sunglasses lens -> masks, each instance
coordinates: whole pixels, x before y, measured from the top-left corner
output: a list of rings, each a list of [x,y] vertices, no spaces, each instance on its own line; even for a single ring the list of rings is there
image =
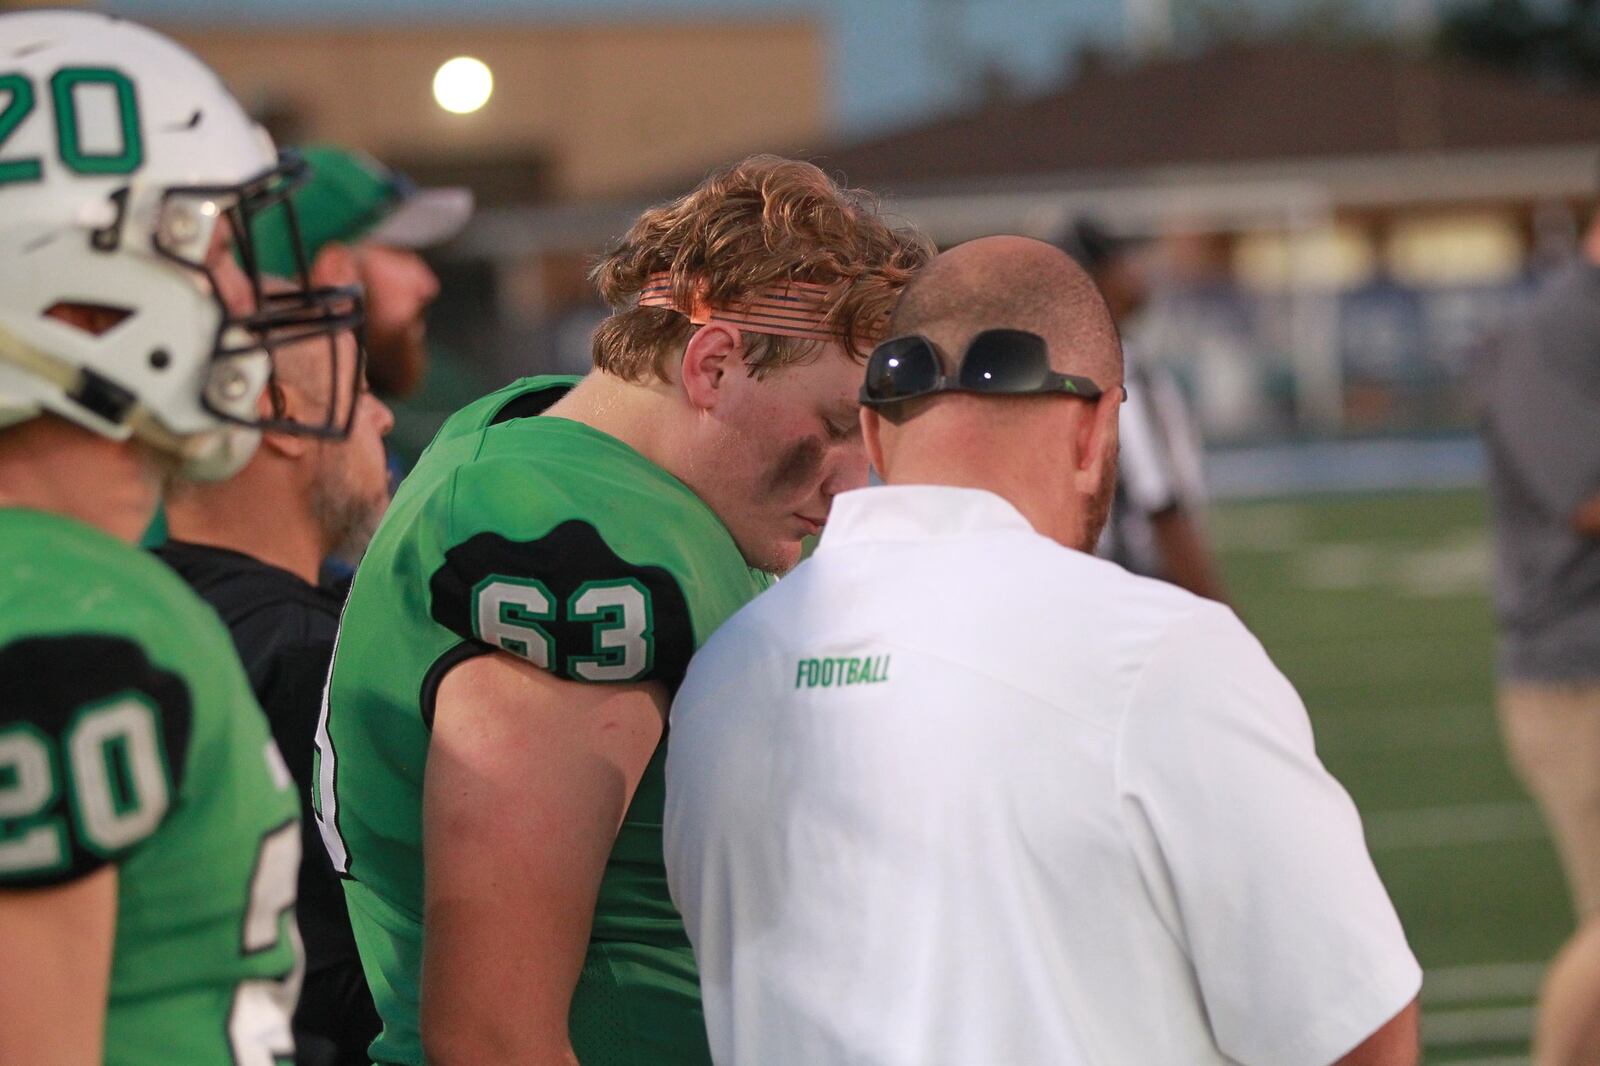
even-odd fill
[[[1046,345],[1042,338],[1032,333],[1004,329],[986,331],[973,338],[960,369],[960,383],[964,389],[985,393],[1023,393],[1037,390],[1045,381],[1049,369]]]
[[[875,350],[868,362],[865,388],[867,399],[878,402],[889,402],[922,395],[934,389],[940,376],[937,357],[927,343],[919,337],[903,337],[886,341]]]

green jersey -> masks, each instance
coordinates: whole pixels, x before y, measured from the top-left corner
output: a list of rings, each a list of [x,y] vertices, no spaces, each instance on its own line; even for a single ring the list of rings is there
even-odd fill
[[[299,857],[299,801],[226,631],[210,608],[161,562],[82,523],[40,511],[0,508],[0,891],[65,884],[113,863],[117,869],[116,923],[105,1028],[106,1064],[197,1066],[273,1066],[293,1060],[289,1020],[299,980],[299,947],[292,914]]]
[[[315,806],[329,852],[343,875],[354,930],[384,1029],[372,1052],[381,1063],[421,1064],[418,1015],[423,895],[421,801],[435,693],[446,672],[467,657],[498,651],[516,655],[567,680],[598,683],[662,681],[675,690],[694,651],[722,621],[771,583],[768,576],[747,566],[725,526],[685,485],[617,439],[575,421],[540,414],[572,385],[572,378],[529,378],[472,403],[447,421],[398,491],[358,571],[342,622],[318,740]],[[667,1066],[709,1063],[696,971],[684,927],[669,898],[662,852],[664,746],[649,762],[614,844],[600,889],[588,954],[568,1022],[573,1045],[584,1066]]]

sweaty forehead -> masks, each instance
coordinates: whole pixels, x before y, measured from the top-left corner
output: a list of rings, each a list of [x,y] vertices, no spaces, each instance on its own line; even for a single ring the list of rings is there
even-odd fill
[[[804,359],[775,367],[764,376],[763,383],[774,389],[773,395],[814,407],[855,401],[865,374],[865,359],[852,356],[845,347],[837,343],[816,344]]]

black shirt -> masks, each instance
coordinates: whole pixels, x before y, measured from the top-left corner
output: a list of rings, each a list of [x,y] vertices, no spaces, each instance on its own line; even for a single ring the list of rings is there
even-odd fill
[[[363,1048],[378,1029],[374,1011],[370,1025],[358,1016],[373,1011],[361,977],[360,964],[339,879],[324,848],[310,810],[315,734],[325,680],[332,655],[343,597],[280,568],[232,550],[171,540],[154,552],[215,609],[230,632],[253,689],[268,718],[272,734],[297,785],[304,810],[297,916],[306,951],[307,981],[295,1025]],[[317,988],[331,983],[344,991],[317,995]],[[366,1001],[356,1010],[347,1001],[353,991]],[[337,1010],[326,1000],[346,999]],[[329,1024],[338,1024],[339,1032],[328,1033]]]

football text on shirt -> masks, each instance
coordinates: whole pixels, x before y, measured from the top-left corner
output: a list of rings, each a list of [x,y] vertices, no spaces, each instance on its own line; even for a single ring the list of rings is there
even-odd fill
[[[835,687],[862,684],[874,684],[888,681],[889,655],[869,657],[840,657],[820,659],[812,658],[798,660],[795,688]]]

